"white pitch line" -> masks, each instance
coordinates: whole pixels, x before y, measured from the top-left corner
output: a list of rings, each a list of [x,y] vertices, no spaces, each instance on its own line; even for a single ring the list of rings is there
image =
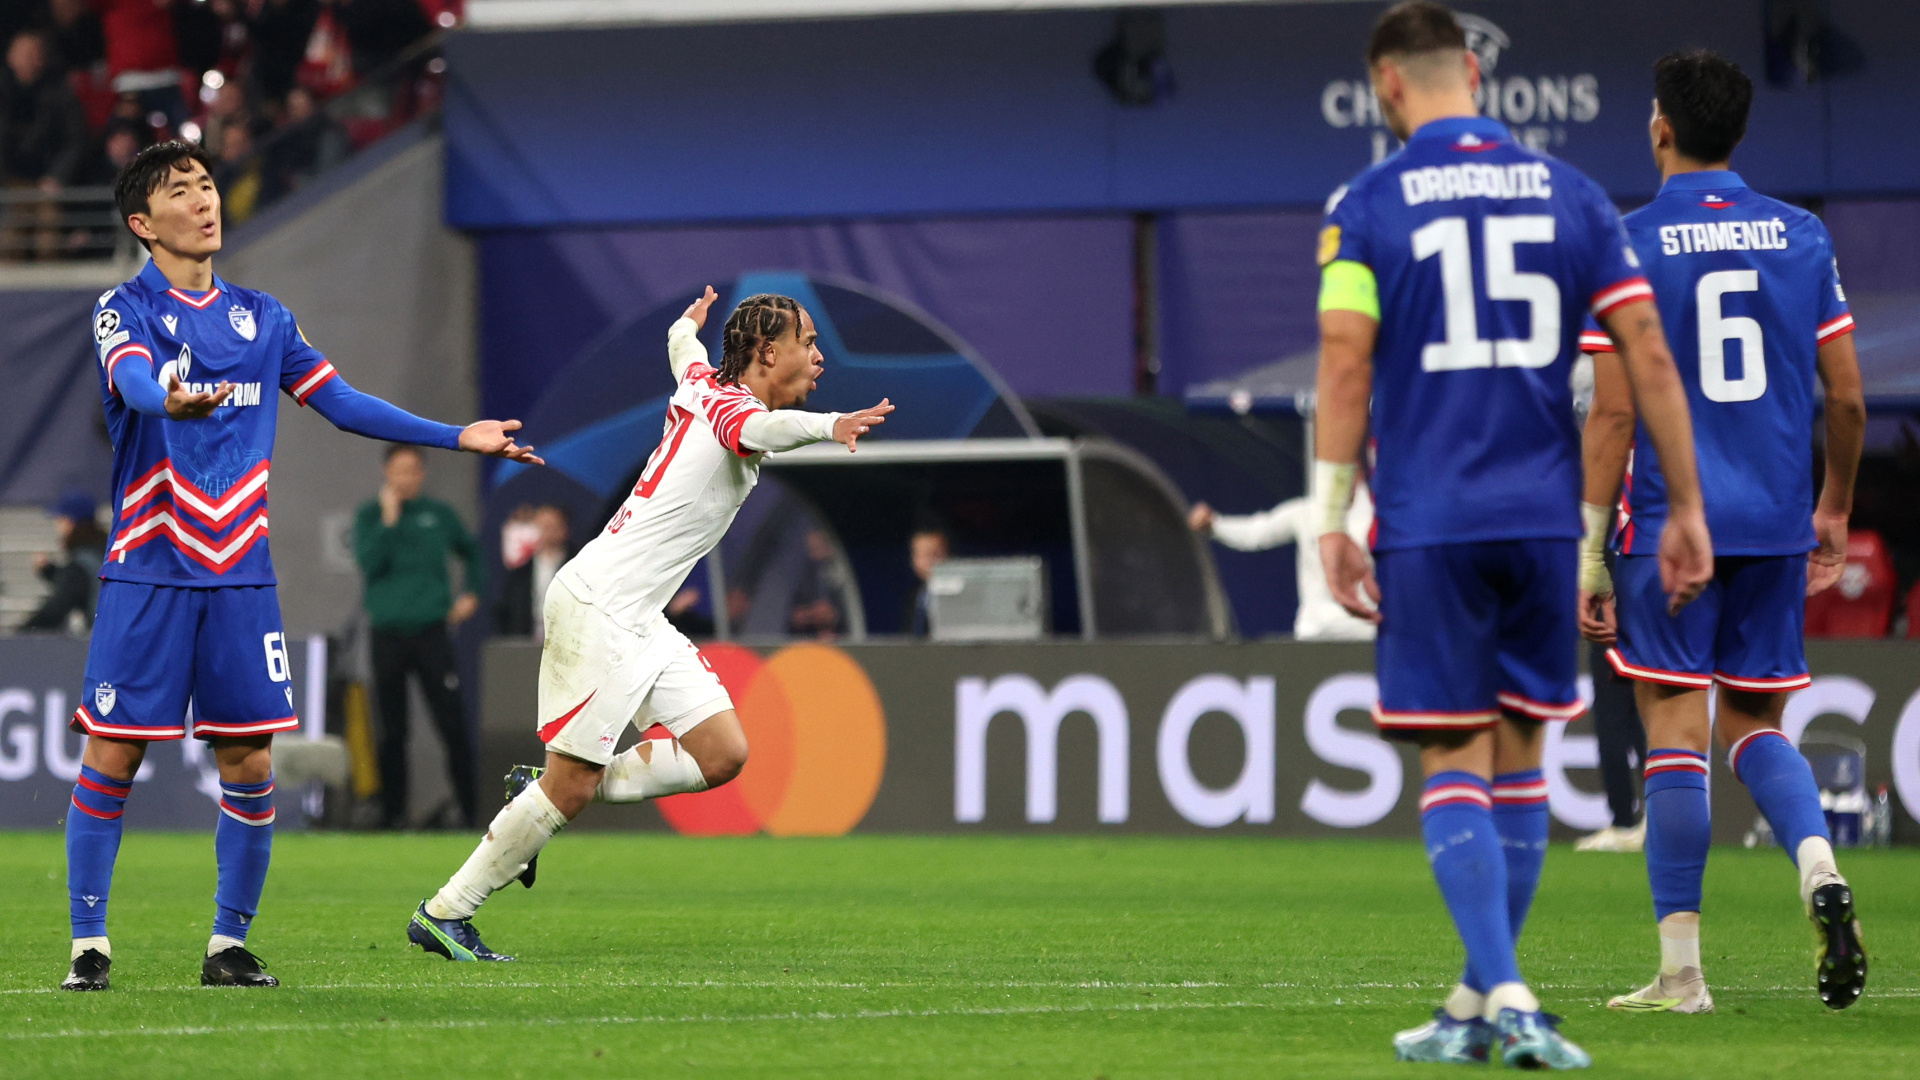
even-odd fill
[[[230,1034],[303,1033],[328,1031],[429,1030],[459,1030],[498,1027],[543,1027],[645,1024],[807,1022],[958,1017],[984,1017],[1113,1012],[1143,1012],[1228,1009],[1267,1009],[1271,1004],[1250,1002],[1195,1003],[1135,1003],[1111,1005],[1024,1006],[912,1010],[903,1009],[848,1012],[795,1012],[743,1015],[614,1016],[550,1020],[366,1021],[319,1024],[283,1024],[115,1029],[61,1029],[43,1032],[8,1032],[0,1035],[6,1041],[37,1040],[63,1038],[164,1037]]]
[[[1200,981],[1161,982],[1083,981],[1004,981],[844,982],[760,980],[687,980],[681,981],[537,982],[413,982],[292,984],[282,987],[289,992],[459,990],[700,989],[741,990],[768,989],[801,990],[868,990],[1037,989],[1146,990],[1169,989],[1275,989],[1335,993],[1368,990],[1449,990],[1454,983],[1368,982],[1336,984],[1312,982],[1265,982],[1252,984]],[[1812,992],[1809,987],[1779,985],[1755,987],[1715,986],[1720,994],[1795,995]],[[184,984],[172,986],[122,987],[117,993],[203,993],[209,988]],[[1867,998],[1920,998],[1920,988],[1868,986]],[[1604,988],[1570,984],[1532,984],[1535,989],[1567,993],[1605,993]],[[56,987],[0,989],[0,995],[42,995],[62,992]]]
[[[763,980],[751,981],[690,980],[686,981],[616,981],[591,983],[591,988],[618,989],[802,989],[880,990],[897,989],[1115,989],[1120,990],[1232,988],[1233,983],[1193,981],[1165,982],[1063,981],[835,982]],[[374,984],[362,983],[290,985],[283,988],[294,991],[480,989],[575,990],[589,988],[585,982],[465,982],[385,982]],[[137,987],[127,992],[200,992],[207,988],[190,985]],[[0,995],[49,994],[60,992],[58,987],[0,989]]]

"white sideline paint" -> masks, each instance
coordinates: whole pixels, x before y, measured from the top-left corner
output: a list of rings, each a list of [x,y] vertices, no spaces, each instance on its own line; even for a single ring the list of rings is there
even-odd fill
[[[957,1017],[982,1017],[1115,1012],[1146,1012],[1224,1009],[1267,1009],[1274,1005],[1249,1002],[1197,1003],[1154,1003],[1051,1005],[914,1010],[904,1009],[845,1012],[793,1012],[746,1015],[611,1016],[547,1020],[376,1021],[309,1024],[283,1024],[114,1029],[63,1029],[46,1032],[7,1032],[3,1037],[8,1041],[63,1038],[102,1038],[128,1036],[186,1036],[219,1034],[303,1033],[326,1031],[397,1030],[459,1030],[499,1027],[542,1027],[646,1024],[800,1022]]]

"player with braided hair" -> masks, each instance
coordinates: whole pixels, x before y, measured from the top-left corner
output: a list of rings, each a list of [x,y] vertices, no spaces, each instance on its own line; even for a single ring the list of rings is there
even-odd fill
[[[665,430],[630,496],[601,533],[556,574],[545,601],[537,731],[547,748],[545,767],[517,766],[508,774],[510,799],[470,858],[435,896],[418,906],[407,929],[411,942],[451,960],[511,960],[485,947],[469,920],[487,897],[517,878],[531,887],[535,860],[548,840],[593,801],[630,802],[718,786],[735,778],[747,760],[747,741],[729,695],[693,645],[667,622],[662,611],[695,565],[717,545],[755,484],[763,454],[831,440],[853,449],[894,408],[889,401],[848,414],[799,412],[824,369],[812,318],[795,299],[761,294],[744,300],[727,320],[721,369],[710,367],[698,334],[717,295],[709,286],[669,331],[667,351],[678,388],[668,404]],[[658,724],[671,733],[615,755],[613,750],[628,722],[643,732]]]
[[[773,294],[756,294],[742,301],[729,317],[724,329],[721,363],[715,377],[721,384],[737,384],[756,353],[768,343],[780,338],[800,319],[801,307],[794,298]]]

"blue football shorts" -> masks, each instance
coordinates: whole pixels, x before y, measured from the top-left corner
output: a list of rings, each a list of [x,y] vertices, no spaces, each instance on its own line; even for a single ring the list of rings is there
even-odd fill
[[[186,737],[191,703],[191,734],[199,738],[263,735],[298,728],[276,590],[271,586],[186,588],[104,580],[86,665],[81,701],[69,725],[88,734],[121,739],[163,741]]]
[[[1388,737],[1411,738],[1423,732],[1478,730],[1494,726],[1503,713],[1531,721],[1571,720],[1586,710],[1578,692],[1577,541],[1572,539],[1526,539],[1430,546],[1374,552],[1376,574],[1382,593],[1382,619],[1376,645],[1379,698],[1374,720]]]
[[[1739,691],[1778,692],[1797,690],[1811,684],[1803,645],[1808,557],[1804,554],[1788,556],[1715,556],[1715,575],[1699,598],[1670,618],[1661,584],[1657,555],[1621,556],[1614,571],[1618,644],[1607,654],[1612,667],[1625,678],[1705,690],[1716,682]]]

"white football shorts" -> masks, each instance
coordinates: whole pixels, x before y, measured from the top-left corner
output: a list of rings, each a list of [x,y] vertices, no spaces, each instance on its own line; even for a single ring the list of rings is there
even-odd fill
[[[711,716],[735,708],[728,693],[693,644],[661,617],[648,634],[637,633],[613,622],[603,611],[577,598],[557,577],[550,585],[543,605],[545,636],[538,687],[538,735],[549,749],[598,765],[608,764],[628,723],[643,731],[658,723],[678,738]]]

